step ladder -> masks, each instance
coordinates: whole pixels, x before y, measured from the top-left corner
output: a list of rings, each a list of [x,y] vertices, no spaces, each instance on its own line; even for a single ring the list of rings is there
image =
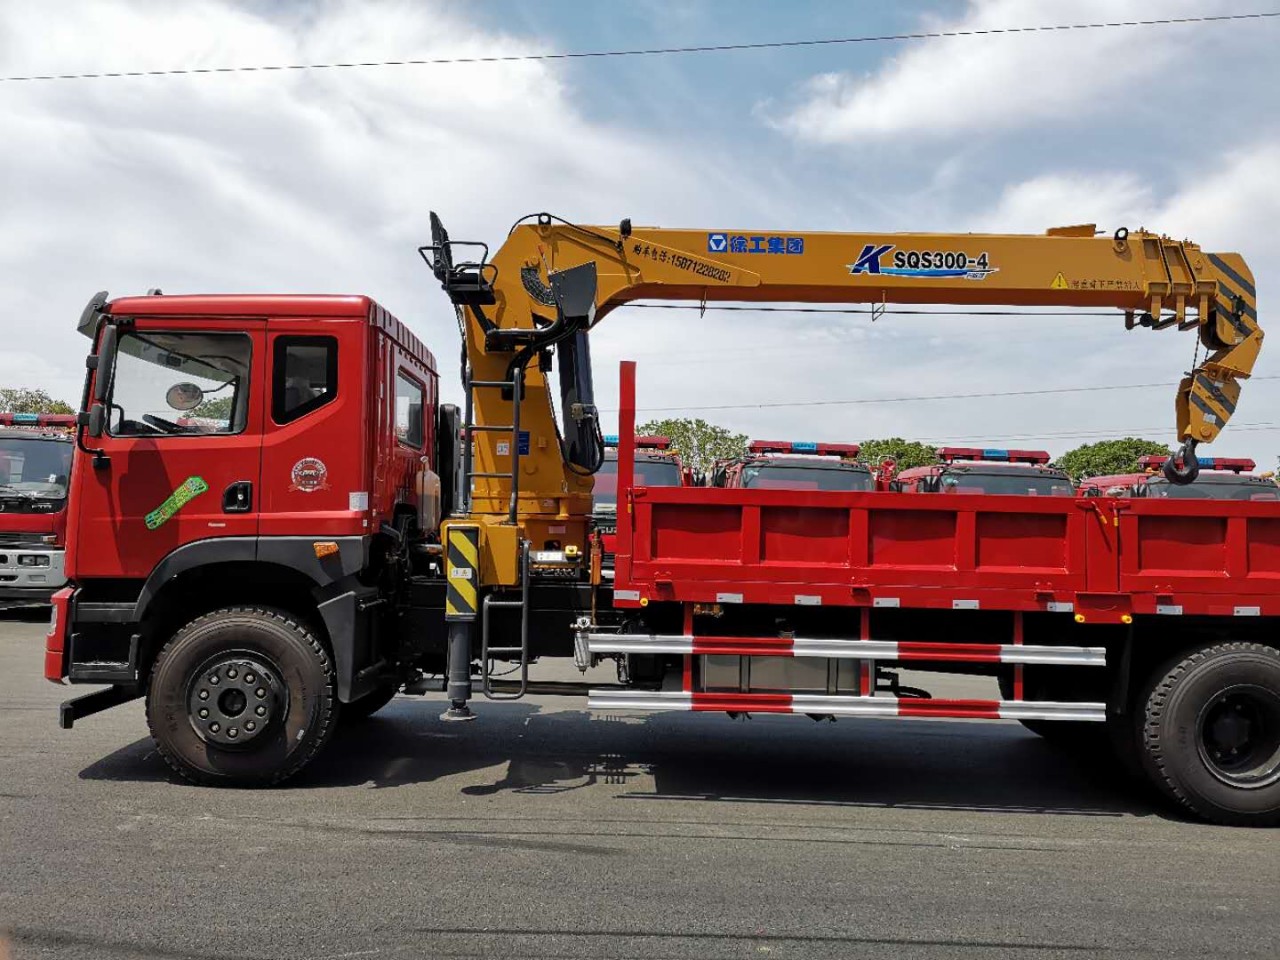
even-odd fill
[[[522,540],[520,554],[520,584],[518,598],[513,596],[513,591],[491,592],[485,595],[481,603],[481,664],[482,692],[487,699],[499,701],[521,699],[528,692],[529,644],[529,606],[530,550],[528,540]],[[491,609],[519,609],[520,623],[520,645],[490,645]],[[518,681],[504,685],[502,690],[493,685],[496,658],[517,657]]]
[[[517,522],[521,455],[520,439],[521,405],[524,383],[524,369],[517,366],[511,380],[474,380],[467,369],[464,427],[466,433],[463,458],[465,511],[471,513],[473,481],[477,479],[506,479],[510,485],[508,523]],[[530,555],[529,542],[521,539],[519,560],[520,582],[518,590],[500,588],[482,597],[480,613],[482,693],[489,700],[517,700],[526,695],[528,687],[529,649],[529,605]],[[473,436],[480,432],[510,433],[510,472],[478,471],[473,469]],[[512,398],[511,424],[479,425],[474,423],[475,391],[481,389],[509,390]],[[519,610],[520,645],[494,645],[490,642],[493,611],[500,609]],[[499,687],[494,686],[496,661],[515,657],[519,680]]]
[[[469,366],[466,370],[463,459],[463,472],[464,512],[471,513],[473,504],[473,481],[477,479],[505,479],[511,484],[508,511],[508,522],[514,524],[517,520],[520,466],[521,402],[524,389],[524,369],[517,366],[511,380],[474,380]],[[473,470],[474,463],[473,444],[474,435],[482,432],[500,433],[509,432],[511,465],[510,472],[478,472]],[[475,391],[480,389],[510,389],[512,398],[512,423],[504,425],[478,425],[474,423]]]

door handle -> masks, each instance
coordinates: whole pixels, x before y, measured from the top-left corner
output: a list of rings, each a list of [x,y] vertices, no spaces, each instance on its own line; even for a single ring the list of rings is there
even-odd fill
[[[224,490],[222,508],[224,513],[246,513],[252,511],[252,483],[248,481],[238,481],[232,483]]]

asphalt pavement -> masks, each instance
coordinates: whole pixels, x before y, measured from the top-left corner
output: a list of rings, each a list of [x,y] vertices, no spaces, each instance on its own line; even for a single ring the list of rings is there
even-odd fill
[[[1014,723],[872,720],[817,724],[801,718],[767,717],[740,722],[713,715],[590,716],[577,700],[528,699],[514,704],[479,703],[472,724],[444,724],[439,698],[398,698],[374,719],[345,728],[309,770],[285,788],[249,792],[198,788],[172,778],[149,742],[140,701],[80,722],[74,731],[58,730],[56,704],[74,692],[41,679],[43,621],[0,621],[0,925],[12,958],[372,958],[449,957],[558,958],[814,958],[1277,957],[1280,953],[1280,832],[1215,827],[1184,820],[1103,765],[1060,753]]]

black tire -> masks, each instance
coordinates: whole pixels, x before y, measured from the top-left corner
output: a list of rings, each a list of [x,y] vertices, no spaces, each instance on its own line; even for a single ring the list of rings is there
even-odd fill
[[[1142,739],[1142,761],[1148,776],[1164,794],[1199,817],[1220,824],[1244,826],[1280,825],[1280,650],[1256,643],[1235,642],[1208,646],[1181,657],[1156,678],[1146,699]]]
[[[351,703],[343,704],[341,710],[341,724],[360,722],[368,718],[390,703],[400,688],[399,683],[388,683],[376,689],[359,700]]]
[[[230,607],[207,613],[183,627],[160,651],[150,676],[147,697],[147,721],[161,756],[180,776],[199,784],[223,786],[264,786],[278,783],[295,774],[319,752],[335,729],[338,706],[332,662],[321,642],[307,627],[285,611],[259,607]]]

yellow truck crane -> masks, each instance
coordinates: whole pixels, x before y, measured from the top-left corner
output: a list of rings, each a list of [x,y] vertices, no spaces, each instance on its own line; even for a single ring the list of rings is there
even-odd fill
[[[1041,235],[704,230],[640,227],[624,219],[617,227],[581,226],[544,212],[521,219],[491,258],[486,243],[451,241],[437,214],[431,213],[432,243],[419,250],[454,303],[462,336],[467,435],[463,512],[444,524],[449,554],[470,561],[451,565],[446,614],[454,630],[451,683],[454,707],[461,712],[470,689],[464,666],[479,597],[487,586],[516,586],[527,576],[571,575],[586,563],[593,474],[605,454],[592,387],[588,334],[611,310],[634,301],[659,299],[701,302],[998,305],[1021,307],[1117,308],[1127,328],[1196,330],[1207,355],[1180,383],[1176,397],[1176,435],[1182,450],[1164,469],[1174,482],[1192,482],[1198,472],[1196,445],[1213,440],[1234,413],[1242,379],[1249,377],[1261,344],[1253,278],[1241,255],[1203,252],[1196,244],[1142,231],[1100,236],[1093,224],[1054,228]],[[486,647],[485,654],[513,655],[517,649]],[[553,347],[559,383],[550,383]],[[561,421],[558,425],[552,391],[558,394]],[[479,251],[479,257],[463,260],[460,251]]]
[[[593,473],[604,448],[591,390],[586,334],[612,310],[633,301],[657,299],[706,302],[1003,305],[1031,307],[1112,307],[1124,312],[1125,327],[1196,329],[1208,355],[1177,387],[1177,436],[1184,451],[1166,468],[1186,483],[1196,475],[1195,446],[1214,439],[1234,412],[1242,379],[1248,378],[1261,346],[1253,276],[1238,253],[1205,253],[1196,244],[1142,232],[1098,236],[1093,225],[1054,228],[1042,235],[921,234],[716,231],[634,227],[626,220],[617,228],[577,226],[544,213],[517,223],[494,257],[455,263],[454,248],[488,247],[452,241],[433,213],[433,245],[420,249],[456,306],[464,347],[464,370],[475,440],[471,470],[476,481],[467,521],[481,526],[482,583],[514,583],[520,538],[583,555]],[[553,346],[559,354],[559,394],[564,422],[558,429],[547,372]],[[511,403],[517,380],[521,399]]]

